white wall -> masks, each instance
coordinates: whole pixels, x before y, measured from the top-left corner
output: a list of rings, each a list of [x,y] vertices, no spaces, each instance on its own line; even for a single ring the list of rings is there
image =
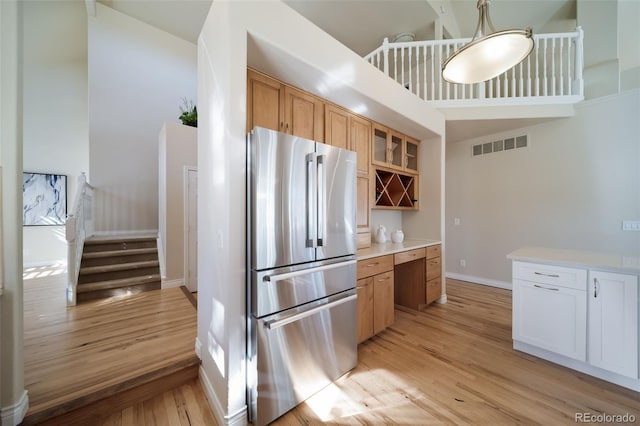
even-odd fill
[[[21,2],[6,0],[0,2],[0,167],[1,177],[0,254],[0,423],[4,426],[12,426],[20,423],[28,406],[28,399],[24,384],[23,339],[22,239],[21,229],[22,219],[20,212],[22,204],[21,182],[22,168],[22,18]]]
[[[183,97],[196,102],[196,46],[186,41],[120,13],[98,3],[96,16],[89,18],[88,33],[90,153],[90,181],[95,187],[95,228],[97,232],[155,232],[158,228],[158,133],[164,122],[177,122]]]
[[[622,221],[627,219],[640,220],[640,122],[640,89],[590,101],[576,105],[576,116],[505,133],[447,145],[446,165],[446,209],[447,273],[461,274],[477,281],[510,282],[510,263],[504,256],[523,245],[640,255],[640,233],[622,231]],[[530,147],[471,157],[471,145],[523,134],[529,135]],[[466,268],[460,268],[459,259],[466,259]],[[462,219],[459,226],[452,225],[455,217]]]
[[[163,284],[169,282],[171,286],[184,285],[184,232],[185,166],[197,167],[197,129],[177,123],[166,123],[162,128],[159,139],[160,146],[159,165],[159,211],[160,235],[165,261]]]
[[[87,96],[87,20],[85,6],[80,2],[56,1],[30,1],[24,3],[24,77],[24,109],[23,158],[25,171],[67,175],[67,212],[71,214],[77,188],[77,178],[82,171],[88,171],[89,163]],[[23,226],[23,259],[25,266],[66,261],[66,243],[64,226]]]
[[[640,19],[640,2],[632,0],[619,1],[618,10],[618,52],[621,76],[620,77],[621,90],[628,90],[640,87],[640,50],[638,47],[640,44],[640,35],[637,30]]]
[[[196,346],[201,348],[201,376],[218,421],[223,424],[242,424],[246,421],[245,372],[246,318],[245,314],[246,258],[245,182],[246,74],[247,63],[277,78],[351,109],[403,132],[423,139],[444,134],[444,118],[441,114],[371,67],[354,53],[302,18],[281,2],[214,1],[198,42],[198,82],[199,114],[198,141],[198,342]],[[304,34],[304,37],[292,37],[291,34]]]

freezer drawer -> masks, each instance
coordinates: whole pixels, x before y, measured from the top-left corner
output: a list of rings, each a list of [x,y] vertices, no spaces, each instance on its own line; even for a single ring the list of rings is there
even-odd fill
[[[356,264],[355,255],[337,260],[326,261],[256,272],[252,272],[251,305],[251,313],[257,317],[265,316],[351,289],[356,288]]]
[[[253,325],[256,341],[255,365],[258,369],[254,391],[250,391],[251,417],[254,424],[261,425],[269,423],[355,367],[357,362],[356,323],[356,291],[353,289],[335,296],[315,302],[262,319],[253,319]]]

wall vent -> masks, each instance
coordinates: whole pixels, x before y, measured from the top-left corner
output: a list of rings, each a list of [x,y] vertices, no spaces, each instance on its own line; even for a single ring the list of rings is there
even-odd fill
[[[521,135],[523,136],[512,137],[501,140],[473,145],[472,148],[472,156],[478,156],[482,155],[528,147],[528,135]]]

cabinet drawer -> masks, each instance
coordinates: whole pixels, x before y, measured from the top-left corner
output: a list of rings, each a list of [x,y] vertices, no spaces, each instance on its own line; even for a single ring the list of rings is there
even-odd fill
[[[426,282],[426,303],[429,304],[440,298],[441,294],[442,284],[441,278],[436,278]]]
[[[441,276],[441,258],[440,257],[427,260],[426,273],[426,277],[427,281],[432,280]]]
[[[523,280],[579,290],[586,291],[587,277],[587,270],[550,265],[513,261],[513,278]]]
[[[435,245],[426,247],[426,255],[427,259],[430,259],[441,256],[441,245],[437,244],[439,245]]]
[[[393,261],[393,255],[387,255],[358,261],[357,266],[357,278],[359,279],[364,278],[392,270],[394,266]]]
[[[425,257],[426,253],[424,248],[419,248],[421,249],[416,249],[398,253],[394,254],[394,264],[396,265],[408,262],[419,259]]]

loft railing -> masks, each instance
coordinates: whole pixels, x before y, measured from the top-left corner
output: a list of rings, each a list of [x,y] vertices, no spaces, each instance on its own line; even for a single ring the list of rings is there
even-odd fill
[[[510,103],[532,103],[541,101],[547,103],[577,101],[583,99],[583,31],[579,26],[574,33],[534,34],[535,49],[523,62],[504,73],[486,82],[469,85],[447,83],[441,76],[442,63],[457,49],[472,39],[440,40],[391,43],[385,38],[383,45],[367,55],[364,59],[419,97],[427,101],[433,101],[444,106],[449,105],[472,104],[479,101],[495,100],[499,102],[506,99]]]
[[[93,234],[93,195],[94,189],[91,185],[87,183],[84,171],[78,178],[78,188],[76,194],[75,202],[72,214],[68,215],[65,226],[66,228],[67,250],[67,270],[68,274],[67,295],[67,305],[72,306],[76,304],[76,298],[78,278],[85,239]]]

